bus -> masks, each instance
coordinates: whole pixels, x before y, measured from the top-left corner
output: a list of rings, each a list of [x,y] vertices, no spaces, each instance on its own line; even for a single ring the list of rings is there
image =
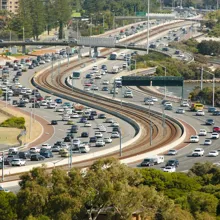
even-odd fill
[[[117,53],[116,52],[112,52],[110,55],[110,60],[116,60],[117,58]]]
[[[202,110],[204,109],[204,105],[200,103],[193,103],[191,106],[191,111],[195,111]]]
[[[74,71],[72,74],[72,79],[80,79],[80,71]]]

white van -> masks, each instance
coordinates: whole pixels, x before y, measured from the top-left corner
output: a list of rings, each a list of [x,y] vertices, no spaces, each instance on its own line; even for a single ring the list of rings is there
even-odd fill
[[[152,157],[151,157],[156,163],[157,164],[163,163],[164,161],[164,156],[157,155]]]

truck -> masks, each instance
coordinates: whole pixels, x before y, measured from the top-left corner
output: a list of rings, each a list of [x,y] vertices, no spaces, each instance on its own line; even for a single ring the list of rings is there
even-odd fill
[[[119,72],[120,71],[120,67],[118,66],[113,66],[112,69],[112,73],[115,74]]]
[[[73,75],[69,77],[72,79],[80,79],[80,71],[75,71],[71,74]]]
[[[74,107],[75,112],[79,114],[83,113],[84,106],[80,104],[75,104]]]
[[[151,166],[159,164],[164,162],[164,156],[157,155],[155,156],[149,157],[144,159],[142,163],[141,162],[141,166]]]
[[[192,103],[191,108],[190,106],[191,111],[195,111],[202,110],[204,109],[204,105],[200,103]]]

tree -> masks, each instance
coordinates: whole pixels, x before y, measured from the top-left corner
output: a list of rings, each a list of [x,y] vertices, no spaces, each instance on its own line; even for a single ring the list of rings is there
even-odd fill
[[[56,18],[59,23],[59,39],[62,39],[64,37],[63,30],[65,23],[67,23],[71,17],[71,5],[70,0],[54,0],[53,7],[54,5],[54,14]]]
[[[10,192],[8,193],[1,191],[0,194],[0,215],[2,220],[15,219],[17,218],[16,208],[17,206],[17,200],[16,195]]]

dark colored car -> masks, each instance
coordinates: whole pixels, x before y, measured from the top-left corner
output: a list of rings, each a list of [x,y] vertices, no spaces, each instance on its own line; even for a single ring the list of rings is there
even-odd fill
[[[20,71],[19,71],[15,74],[18,76],[22,76],[22,72]]]
[[[40,108],[40,104],[38,103],[33,103],[32,106],[32,108]]]
[[[120,128],[118,127],[113,127],[112,130],[112,132],[120,132]]]
[[[214,123],[215,123],[213,119],[207,119],[205,123],[207,125],[214,125]]]
[[[102,88],[102,91],[108,91],[109,90],[108,87],[106,87],[106,86]]]
[[[71,128],[70,131],[70,133],[77,133],[78,132],[78,128]]]
[[[93,77],[89,74],[87,74],[86,77],[88,79],[92,78]]]
[[[81,135],[81,137],[89,137],[89,133],[87,132],[82,132]]]
[[[53,144],[56,146],[61,146],[62,145],[62,141],[57,141],[57,142]]]
[[[40,152],[40,155],[46,158],[52,158],[53,156],[52,152],[49,150],[45,150],[47,151]]]
[[[87,122],[87,118],[82,117],[80,120],[80,123],[84,123]]]
[[[107,70],[107,67],[104,63],[101,67],[102,70]]]
[[[92,115],[91,114],[88,118],[88,120],[95,120],[94,116]]]
[[[168,105],[167,106],[166,105],[164,109],[167,110],[172,110],[173,109],[172,106]]]
[[[18,107],[26,107],[26,104],[24,102],[20,102],[17,106]]]
[[[18,155],[8,155],[4,160],[4,165],[10,165],[12,160],[18,158]]]
[[[214,107],[208,107],[208,112],[212,113],[216,111],[216,108]]]
[[[51,123],[51,125],[57,125],[58,124],[57,120],[52,120]]]
[[[153,159],[147,158],[146,160],[145,158],[141,164],[141,166],[154,166],[154,164],[155,164]]]
[[[46,159],[45,158],[45,157],[39,154],[33,154],[32,156],[31,154],[30,160],[33,161],[38,161]]]
[[[178,167],[179,165],[179,161],[175,159],[170,159],[172,160],[168,160],[168,163],[167,161],[166,166],[173,166]]]
[[[58,99],[60,98],[53,100],[58,104],[62,104],[62,99]]]
[[[91,115],[93,116],[97,116],[97,112],[95,111],[91,111]]]
[[[70,136],[66,136],[64,139],[64,142],[71,142],[71,137]]]
[[[17,105],[18,103],[18,101],[17,100],[13,100],[12,105]]]
[[[18,157],[22,159],[30,159],[31,155],[30,152],[26,151],[27,152],[20,152],[18,153]]]
[[[29,65],[29,69],[34,69],[34,66],[33,65]]]
[[[90,142],[91,143],[95,143],[97,141],[97,137],[90,137],[89,143]]]
[[[99,114],[98,117],[100,119],[105,119],[106,117],[106,115],[104,114]]]
[[[219,116],[220,115],[220,111],[215,111],[211,114],[214,116]]]

